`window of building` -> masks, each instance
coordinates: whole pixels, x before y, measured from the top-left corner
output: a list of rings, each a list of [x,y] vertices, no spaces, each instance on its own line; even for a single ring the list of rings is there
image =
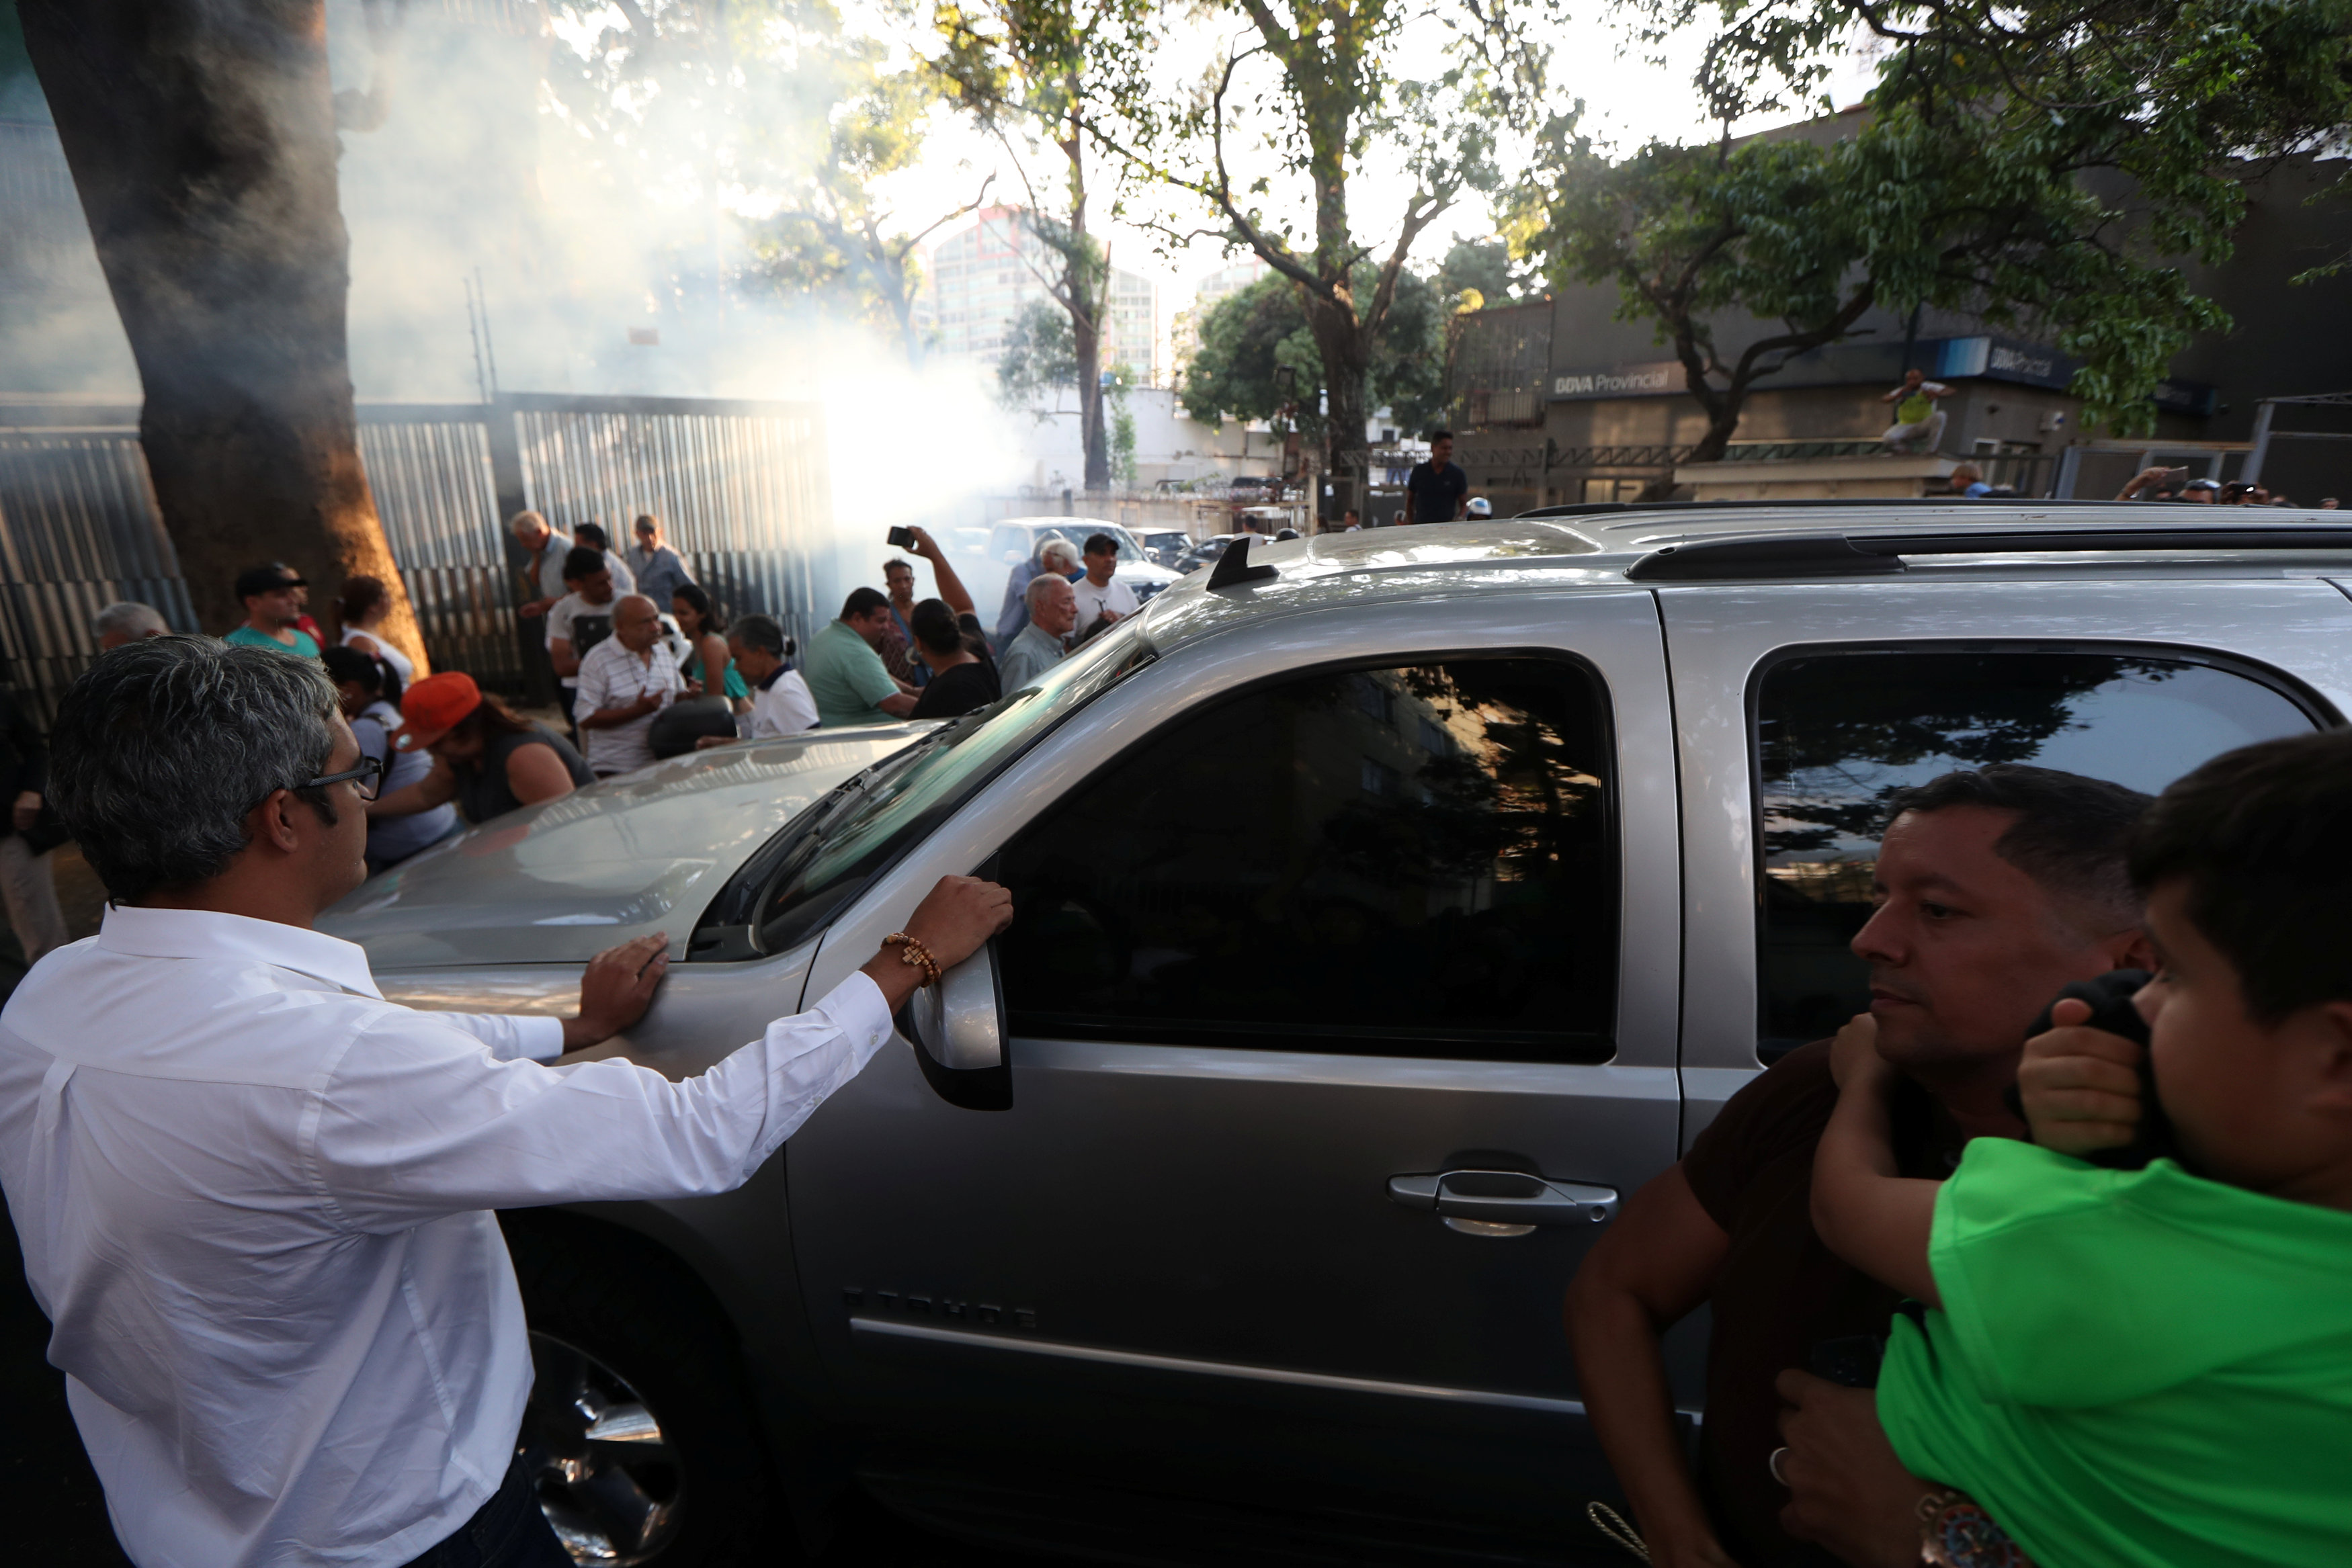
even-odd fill
[[[1763,856],[1759,927],[1759,1052],[1767,1058],[1832,1032],[1869,1003],[1867,968],[1847,946],[1870,916],[1876,850],[1891,794],[1958,768],[2013,762],[2079,773],[2152,794],[2215,755],[2250,742],[2311,730],[2315,721],[2287,695],[2249,675],[2184,659],[2131,654],[2045,652],[1860,651],[1794,657],[1771,666],[1758,688],[1759,831]]]
[[[1466,659],[1378,670],[1307,674],[1227,700],[1171,725],[1048,810],[1002,854],[999,873],[1023,914],[999,942],[1005,1001],[1015,1034],[1125,1041],[1497,1060],[1604,1061],[1612,1053],[1618,894],[1604,697],[1591,673],[1567,660]]]

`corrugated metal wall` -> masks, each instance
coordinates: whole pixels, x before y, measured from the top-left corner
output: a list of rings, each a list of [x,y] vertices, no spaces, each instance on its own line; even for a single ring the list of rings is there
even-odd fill
[[[516,396],[518,434],[528,502],[567,535],[584,520],[603,525],[615,550],[626,549],[635,516],[655,514],[692,574],[730,614],[753,612],[775,615],[803,644],[823,622],[812,620],[814,558],[829,541],[821,414],[815,406],[704,403],[697,410],[680,400],[640,399],[598,408],[594,400]]]
[[[689,568],[730,613],[772,613],[803,643],[814,629],[812,566],[831,539],[821,412],[814,405],[704,400],[509,395],[489,405],[362,405],[359,411],[361,452],[392,551],[420,616],[435,667],[467,670],[488,687],[520,695],[529,681],[514,607],[518,585],[500,497],[534,506],[566,531],[583,519],[602,522],[620,548],[636,514],[659,515]],[[199,630],[150,486],[135,428],[136,410],[19,401],[0,403],[0,671],[47,723],[58,696],[97,650],[89,621],[107,603],[126,598],[153,604],[177,630]]]

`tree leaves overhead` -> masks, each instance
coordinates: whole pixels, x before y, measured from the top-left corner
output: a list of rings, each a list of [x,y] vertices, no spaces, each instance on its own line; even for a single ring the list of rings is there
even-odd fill
[[[1214,303],[1201,320],[1201,347],[1187,371],[1181,395],[1186,413],[1205,422],[1276,419],[1287,399],[1275,374],[1281,367],[1292,370],[1297,425],[1313,441],[1325,439],[1327,421],[1318,411],[1318,397],[1328,386],[1322,359],[1295,284],[1271,275]],[[1367,408],[1391,407],[1401,428],[1418,428],[1434,420],[1443,407],[1445,307],[1436,285],[1409,269],[1399,274],[1385,330],[1374,350],[1367,376]]]
[[[1832,144],[1780,136],[1698,150],[1654,144],[1612,164],[1559,120],[1544,135],[1536,169],[1511,197],[1509,233],[1557,281],[1616,282],[1626,317],[1653,320],[1712,423],[1703,456],[1720,455],[1748,385],[1795,352],[1844,337],[1872,303],[1898,311],[1927,303],[2040,338],[2084,362],[2073,384],[2089,419],[2127,434],[2153,428],[2152,392],[2192,332],[2226,328],[2227,317],[2191,288],[2179,262],[2226,260],[2250,180],[2279,158],[2326,143],[2352,121],[2352,0],[2028,0],[2023,5],[1979,0],[1733,0],[1719,8],[1693,0],[1646,0],[1638,9],[1654,40],[1707,16],[1721,17],[1698,69],[1698,88],[1722,120],[1795,108],[1824,79],[1827,60],[1859,31],[1886,50],[1870,105]],[[1710,311],[1785,322],[1782,338],[1732,357],[1713,342]]]

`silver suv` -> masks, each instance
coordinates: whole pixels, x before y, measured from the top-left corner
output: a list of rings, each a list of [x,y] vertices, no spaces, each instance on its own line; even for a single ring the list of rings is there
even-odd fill
[[[667,931],[677,963],[653,1012],[615,1050],[676,1078],[697,1071],[847,976],[941,873],[982,872],[1013,889],[1015,925],[899,1019],[905,1040],[835,1097],[747,1187],[725,1198],[508,1215],[541,1363],[529,1437],[548,1507],[585,1560],[698,1563],[787,1525],[813,1533],[847,1484],[958,1531],[1171,1560],[1563,1562],[1595,1548],[1581,1505],[1611,1492],[1559,1323],[1561,1290],[1623,1196],[1664,1169],[1760,1063],[1863,1006],[1865,978],[1844,946],[1867,913],[1877,815],[1886,791],[1956,766],[2027,760],[2154,789],[2225,747],[2340,720],[2352,697],[2352,533],[2315,515],[1976,503],[1576,510],[1486,525],[1372,530],[1231,554],[1002,704],[944,727],[853,731],[696,755],[499,822],[360,890],[331,928],[368,945],[387,993],[429,1008],[568,1009],[587,954],[638,931]],[[1669,1342],[1694,1423],[1700,1323]]]

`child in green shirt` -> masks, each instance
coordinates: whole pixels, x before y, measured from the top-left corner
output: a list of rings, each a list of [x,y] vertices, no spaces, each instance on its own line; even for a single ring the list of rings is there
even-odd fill
[[[1843,1035],[1835,1062],[1843,1095],[1816,1154],[1812,1208],[1821,1237],[1840,1256],[1929,1309],[1895,1323],[1876,1394],[1880,1422],[1907,1469],[1966,1494],[2044,1568],[2242,1568],[2352,1563],[2352,731],[2263,743],[2217,758],[2167,789],[2143,822],[2132,863],[2162,969],[2136,999],[2150,1028],[2153,1083],[2181,1154],[2137,1170],[2102,1169],[2077,1156],[2129,1143],[2142,1113],[2137,1044],[2085,1027],[2086,1004],[2061,1002],[2054,1029],[2029,1043],[2019,1082],[2034,1144],[1978,1138],[1944,1183],[1899,1178],[1888,1146],[1885,1094],[1892,1077],[1862,1027]]]

